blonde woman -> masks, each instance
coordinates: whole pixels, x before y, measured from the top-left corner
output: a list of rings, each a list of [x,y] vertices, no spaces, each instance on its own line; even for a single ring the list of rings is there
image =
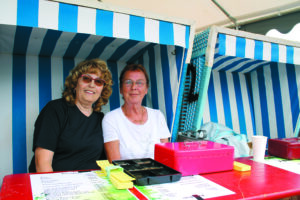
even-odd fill
[[[93,59],[79,63],[70,73],[66,80],[62,98],[50,101],[43,109],[39,115],[35,123],[33,146],[34,156],[29,167],[29,172],[42,172],[63,171],[76,170],[99,169],[95,162],[104,155],[103,138],[101,123],[104,115],[101,111],[101,106],[106,104],[112,92],[111,86],[112,84],[112,76],[105,62],[98,59]]]

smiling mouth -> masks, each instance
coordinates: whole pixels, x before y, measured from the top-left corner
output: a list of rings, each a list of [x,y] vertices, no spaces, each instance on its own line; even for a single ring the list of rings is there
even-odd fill
[[[96,93],[88,90],[86,90],[85,93],[91,94],[95,94]]]

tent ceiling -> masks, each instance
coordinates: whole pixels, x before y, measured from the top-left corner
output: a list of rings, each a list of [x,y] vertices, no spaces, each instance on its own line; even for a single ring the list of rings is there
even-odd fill
[[[199,32],[212,25],[229,26],[233,26],[233,23],[229,19],[215,4],[212,0],[191,0],[187,1],[175,0],[153,0],[149,1],[141,0],[90,0],[91,1],[97,1],[101,4],[108,4],[125,8],[156,13],[160,15],[164,15],[170,17],[189,19],[195,21],[196,32]],[[300,10],[300,0],[235,0],[215,0],[227,13],[235,19],[238,25],[272,17],[282,15]]]
[[[36,55],[43,56],[47,56],[71,58],[75,57],[83,59],[97,57],[107,61],[113,61],[132,62],[150,47],[156,45],[150,43],[124,39],[77,33],[63,32],[55,30],[49,30],[40,28],[18,27],[11,25],[6,25],[0,24],[0,54],[16,54],[36,56]],[[16,47],[15,42],[19,42]],[[50,45],[59,43],[59,45]],[[51,39],[51,43],[47,42]]]

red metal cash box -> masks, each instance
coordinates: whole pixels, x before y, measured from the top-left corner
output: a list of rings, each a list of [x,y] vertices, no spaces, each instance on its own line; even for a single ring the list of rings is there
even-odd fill
[[[294,137],[296,138],[289,138],[273,139],[269,139],[268,142],[268,151],[269,155],[271,155],[283,158],[290,159],[300,159],[300,138],[298,137]]]
[[[234,152],[234,147],[222,144],[209,141],[195,141],[191,142],[183,142],[165,143],[155,144],[155,154],[154,156],[155,160],[176,170],[182,173],[182,176],[192,175],[229,170],[233,170]]]

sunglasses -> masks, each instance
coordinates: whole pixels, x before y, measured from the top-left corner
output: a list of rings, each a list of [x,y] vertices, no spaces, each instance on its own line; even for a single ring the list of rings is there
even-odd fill
[[[101,87],[99,86],[104,86],[105,84],[105,80],[98,78],[93,78],[90,76],[86,74],[82,74],[81,77],[82,77],[82,81],[85,83],[87,83],[87,84],[92,82],[93,79],[95,84],[95,85]]]

